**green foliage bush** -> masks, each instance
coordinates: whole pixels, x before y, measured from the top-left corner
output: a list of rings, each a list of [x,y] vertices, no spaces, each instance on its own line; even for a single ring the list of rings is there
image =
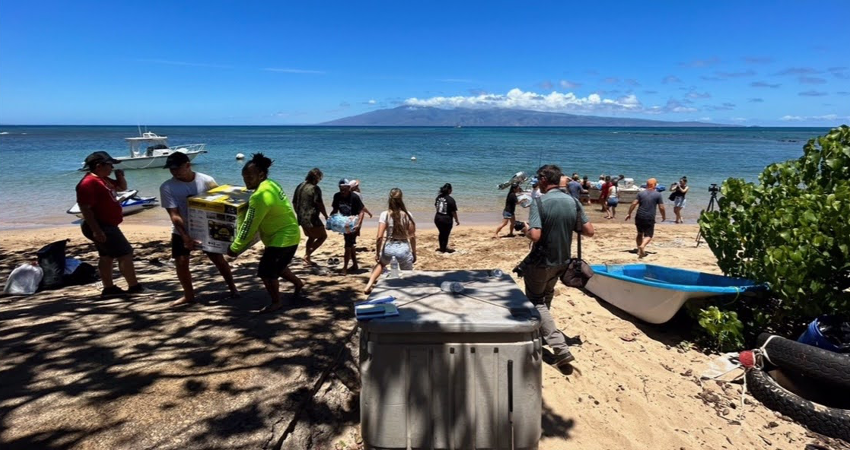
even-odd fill
[[[714,340],[716,349],[723,351],[737,350],[742,349],[744,345],[744,341],[742,332],[743,328],[743,323],[739,320],[736,312],[724,311],[715,306],[710,306],[706,309],[700,309],[698,313],[698,320],[699,326],[705,330]]]
[[[844,125],[833,129],[824,136],[807,141],[801,158],[770,165],[759,175],[759,184],[747,183],[741,179],[730,178],[723,183],[719,199],[719,210],[702,214],[699,220],[701,231],[724,273],[768,283],[772,292],[779,302],[759,309],[754,306],[740,305],[738,309],[751,309],[749,327],[780,330],[786,325],[807,323],[820,314],[849,315],[850,259],[849,253],[850,209],[850,128]]]

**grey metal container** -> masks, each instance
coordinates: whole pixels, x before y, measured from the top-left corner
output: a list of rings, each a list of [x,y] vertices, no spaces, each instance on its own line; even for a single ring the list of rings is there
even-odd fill
[[[371,298],[394,296],[399,307],[400,316],[360,322],[360,364],[362,387],[360,398],[362,436],[366,446],[376,448],[487,449],[536,448],[541,434],[541,355],[540,314],[508,275],[492,278],[487,271],[456,271],[452,272],[412,272],[398,279],[383,279],[376,287]],[[462,282],[465,290],[459,294],[442,292],[440,286],[443,281]]]

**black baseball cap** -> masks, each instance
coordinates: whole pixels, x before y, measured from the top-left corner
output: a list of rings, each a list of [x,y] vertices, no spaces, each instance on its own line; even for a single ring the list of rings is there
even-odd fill
[[[111,157],[107,152],[103,151],[96,151],[87,156],[85,160],[85,164],[88,169],[93,169],[99,164],[106,163],[110,163],[115,164],[120,163],[120,161]]]
[[[177,151],[172,153],[168,156],[165,164],[163,168],[174,169],[178,168],[184,164],[190,162],[189,157],[185,154]]]

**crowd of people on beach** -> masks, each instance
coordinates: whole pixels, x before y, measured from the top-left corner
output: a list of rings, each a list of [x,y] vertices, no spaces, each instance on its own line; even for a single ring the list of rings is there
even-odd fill
[[[373,216],[363,203],[359,180],[340,179],[328,214],[320,186],[324,174],[317,168],[311,169],[289,199],[282,185],[268,177],[273,160],[257,152],[241,169],[245,188],[252,191],[245,216],[239,224],[226,254],[235,258],[252,246],[257,234],[264,246],[256,272],[269,295],[269,304],[260,312],[271,312],[283,307],[279,281],[281,277],[293,285],[293,296],[298,297],[306,283],[288,267],[296,254],[303,232],[306,237],[303,262],[308,267],[315,265],[311,258],[327,239],[327,230],[336,227],[344,238],[343,275],[359,269],[356,246],[365,215]],[[590,204],[588,177],[566,176],[557,165],[543,165],[536,173],[530,198],[519,199],[522,190],[518,183],[512,184],[506,197],[502,222],[492,236],[496,239],[503,227],[509,226],[509,238],[517,232],[530,240],[532,252],[516,270],[524,280],[526,297],[540,310],[542,335],[555,354],[557,367],[574,360],[549,311],[556,283],[571,261],[571,245],[574,233],[590,237],[594,235],[594,228],[582,206]],[[112,168],[118,161],[101,150],[86,157],[87,173],[76,187],[78,203],[84,219],[81,226],[83,235],[93,242],[99,256],[98,268],[103,285],[101,299],[130,296],[144,291],[135,274],[132,247],[121,231],[122,210],[115,193],[128,187],[124,171]],[[201,245],[189,232],[189,199],[218,186],[213,177],[193,170],[190,160],[184,153],[174,152],[168,156],[165,166],[173,176],[161,184],[160,200],[172,224],[171,252],[183,294],[172,306],[195,302],[189,255]],[[363,292],[369,294],[384,270],[392,264],[402,270],[411,270],[417,260],[416,220],[404,203],[402,190],[393,187],[388,196],[388,208],[379,214],[375,261]],[[656,181],[652,177],[631,204],[625,222],[635,213],[637,254],[642,259],[653,236],[657,209],[665,222],[666,212]],[[458,207],[452,195],[452,185],[447,183],[440,188],[435,200],[435,224],[438,229],[438,252],[450,254],[449,237],[454,224],[459,226]],[[222,253],[205,252],[227,285],[231,297],[240,298],[228,261]],[[602,207],[612,219],[617,205],[618,178],[603,177],[601,188]],[[685,176],[671,189],[678,223],[688,188]],[[125,290],[117,286],[111,277],[115,260],[129,288]],[[515,221],[515,209],[519,204],[530,208],[528,222]],[[616,203],[610,202],[615,193]]]
[[[304,232],[306,239],[302,260],[305,266],[315,266],[312,257],[327,239],[329,229],[335,228],[343,234],[344,244],[342,274],[346,275],[360,269],[356,246],[365,215],[374,216],[363,202],[360,180],[341,179],[332,198],[331,211],[327,211],[319,185],[323,178],[322,170],[315,168],[311,169],[289,199],[282,185],[268,177],[272,160],[258,152],[243,166],[242,175],[246,188],[252,191],[245,219],[240,223],[227,255],[235,258],[249,247],[257,234],[265,246],[258,264],[257,274],[269,294],[270,302],[264,311],[273,311],[282,308],[278,278],[291,282],[295,297],[299,295],[305,283],[289,269]],[[116,200],[116,192],[128,188],[124,172],[112,166],[120,162],[99,150],[86,158],[87,173],[76,187],[77,198],[84,220],[81,226],[84,236],[93,242],[99,255],[98,269],[103,283],[102,298],[122,297],[145,291],[136,277],[131,246],[119,228],[122,218],[121,206]],[[165,165],[172,177],[161,184],[160,192],[161,203],[172,223],[171,250],[183,295],[172,304],[178,305],[195,301],[189,255],[201,244],[189,234],[188,199],[218,186],[213,177],[193,170],[190,160],[184,153],[176,152],[169,155]],[[577,209],[571,211],[574,216],[591,203],[590,192],[592,185],[586,176],[581,179],[577,173],[570,176],[546,165],[532,180],[533,188],[528,198],[521,199],[522,190],[519,183],[511,184],[505,200],[501,223],[492,236],[496,239],[504,227],[509,226],[509,238],[519,234],[531,239],[541,232],[541,212],[550,211],[549,201],[557,191],[575,202]],[[417,259],[416,220],[404,203],[402,189],[393,188],[388,195],[388,208],[380,213],[376,242],[376,257],[363,292],[370,293],[377,279],[392,261],[403,270],[411,269]],[[640,258],[646,255],[646,249],[653,236],[657,208],[665,222],[666,212],[655,179],[649,179],[630,206],[625,222],[635,214],[637,252]],[[434,202],[435,210],[434,223],[438,230],[438,253],[453,253],[449,239],[454,225],[459,225],[458,206],[452,195],[452,185],[448,183],[440,187]],[[618,201],[618,177],[602,176],[600,201],[606,218],[614,218]],[[232,297],[240,297],[228,262],[222,253],[204,252],[220,273]],[[672,199],[675,203],[676,222],[682,222],[681,212],[688,189],[686,177],[672,185]],[[116,261],[129,289],[120,289],[112,279],[113,265]],[[515,221],[516,205],[530,208],[529,222]],[[555,260],[570,255],[570,243]]]

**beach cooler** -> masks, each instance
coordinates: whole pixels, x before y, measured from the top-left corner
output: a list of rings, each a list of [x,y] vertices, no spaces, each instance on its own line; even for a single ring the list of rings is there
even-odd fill
[[[227,185],[221,185],[206,192],[188,199],[188,233],[192,238],[201,242],[201,250],[209,252],[225,254],[233,241],[239,223],[243,220],[248,209],[248,202],[253,191],[247,190],[243,187]],[[257,242],[260,237],[256,236],[253,240],[252,244]]]
[[[536,448],[541,434],[542,341],[539,333],[540,315],[508,274],[491,278],[489,271],[454,271],[450,272],[404,272],[401,278],[381,278],[370,298],[377,299],[393,296],[399,315],[359,322],[361,383],[360,406],[362,436],[366,447],[379,448],[452,449],[489,449]],[[441,291],[441,283],[446,281],[460,282],[464,288],[460,293]]]

